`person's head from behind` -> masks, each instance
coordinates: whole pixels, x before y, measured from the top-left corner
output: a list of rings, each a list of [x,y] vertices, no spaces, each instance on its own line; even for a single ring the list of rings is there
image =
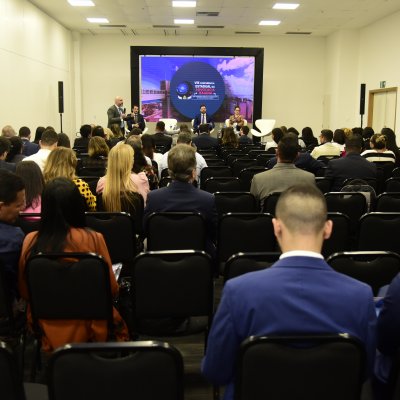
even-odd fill
[[[190,133],[188,132],[181,132],[178,136],[177,140],[177,144],[182,144],[191,145],[192,143],[192,138]]]
[[[23,180],[25,187],[26,207],[36,207],[42,194],[44,187],[44,181],[42,172],[38,164],[33,161],[25,161],[17,164],[16,169],[16,174]]]
[[[196,179],[196,160],[195,151],[193,147],[187,145],[182,143],[183,144],[178,144],[174,147],[168,152],[168,168],[170,175],[172,179],[177,181],[189,183]]]
[[[397,154],[399,153],[398,147],[396,141],[396,135],[394,131],[390,128],[383,128],[381,131],[381,132],[386,138],[386,145],[387,149],[388,149],[395,152],[397,158]]]
[[[92,131],[92,137],[98,136],[104,138],[105,140],[105,134],[104,130],[102,126],[95,126]]]
[[[89,138],[91,136],[92,130],[91,126],[87,124],[85,124],[80,127],[80,133],[81,137],[85,138]]]
[[[283,163],[293,163],[296,159],[298,155],[299,151],[298,139],[296,135],[292,133],[286,133],[281,139],[278,144],[277,151],[277,158],[278,162]]]
[[[36,129],[35,133],[34,142],[38,144],[40,144],[39,143],[41,139],[42,135],[46,128],[42,126],[38,126]]]
[[[108,159],[107,168],[106,181],[113,181],[124,182],[129,180],[134,160],[134,151],[131,145],[125,144],[121,144],[113,147],[110,151]]]
[[[297,129],[293,127],[289,127],[287,131],[288,133],[292,133],[297,135],[295,136],[299,136],[299,133]]]
[[[357,135],[352,135],[346,139],[345,145],[346,155],[351,153],[356,154],[360,154],[362,150],[363,145],[363,141],[361,136]]]
[[[354,127],[353,129],[352,127],[352,132],[353,134],[362,136],[363,134],[363,129],[360,127]]]
[[[275,143],[278,144],[281,139],[282,138],[284,134],[281,128],[274,128],[272,131],[272,138]]]
[[[243,125],[240,129],[240,135],[243,136],[247,136],[249,132],[249,127],[244,125],[244,127]]]
[[[63,147],[57,147],[50,153],[46,161],[45,166],[43,172],[43,176],[46,183],[53,179],[60,177],[63,177],[71,180],[75,179],[75,172],[77,164],[77,159],[74,151],[71,149]]]
[[[238,142],[238,138],[235,133],[233,128],[231,127],[226,127],[222,139],[222,145],[229,147],[233,147],[237,148],[239,143]]]
[[[320,138],[320,143],[323,144],[332,142],[333,136],[333,132],[329,129],[324,129],[321,131]]]
[[[71,148],[70,141],[70,140],[67,134],[63,133],[58,133],[58,140],[57,145],[58,147],[62,147]]]
[[[380,134],[374,134],[370,139],[370,145],[371,149],[380,150],[385,150],[386,148],[386,138],[384,135]]]
[[[119,124],[112,124],[110,127],[111,130],[114,138],[119,138],[123,136],[123,134],[121,130],[121,128]]]
[[[332,221],[327,220],[327,208],[325,199],[322,193],[316,186],[308,185],[296,185],[288,189],[281,194],[277,203],[275,214],[276,216],[273,220],[274,232],[283,253],[292,250],[304,250],[320,252],[324,240],[329,238],[332,230]]]
[[[88,153],[89,157],[97,158],[100,157],[108,157],[109,151],[109,149],[105,140],[105,139],[99,136],[95,136],[97,137],[91,137],[89,141],[88,148]]]
[[[156,124],[156,131],[159,132],[164,132],[165,130],[165,123],[162,121],[158,121]]]
[[[25,186],[22,179],[15,174],[2,169],[0,169],[0,221],[5,223],[12,224],[17,218],[19,214],[25,207]]]
[[[18,136],[14,136],[10,138],[9,139],[11,146],[10,150],[6,158],[6,161],[12,162],[14,161],[12,161],[15,156],[22,153],[23,145],[22,139]]]
[[[152,158],[156,148],[155,141],[151,134],[143,134],[141,137],[143,149],[144,154],[149,157]]]
[[[190,132],[189,126],[186,124],[180,124],[179,128],[180,132]]]
[[[58,136],[56,132],[54,130],[50,129],[46,129],[42,134],[41,138],[39,142],[41,148],[44,149],[54,150],[57,146],[58,140]]]
[[[333,136],[333,142],[337,143],[341,145],[344,145],[346,140],[346,137],[343,129],[336,129]]]
[[[372,127],[366,127],[363,129],[362,136],[364,140],[369,140],[375,133]]]
[[[1,136],[0,139],[0,160],[5,160],[7,156],[11,149],[11,143],[9,139]]]
[[[30,131],[29,127],[24,126],[19,129],[19,137],[24,138],[30,139],[31,135],[31,131]]]
[[[2,136],[8,138],[10,138],[16,135],[16,133],[12,126],[11,125],[7,125],[2,128]]]
[[[306,144],[314,139],[314,137],[313,132],[311,127],[304,127],[302,130],[302,137]]]
[[[131,136],[126,140],[126,144],[130,145],[133,148],[134,152],[134,161],[132,169],[134,173],[138,173],[143,172],[145,168],[148,164],[143,152],[143,148],[142,141],[140,136]]]
[[[204,133],[209,134],[210,130],[210,128],[209,124],[200,124],[199,127],[199,131],[200,133]]]
[[[142,132],[143,131],[139,128],[134,128],[128,133],[127,138],[129,138],[131,136],[141,136]]]

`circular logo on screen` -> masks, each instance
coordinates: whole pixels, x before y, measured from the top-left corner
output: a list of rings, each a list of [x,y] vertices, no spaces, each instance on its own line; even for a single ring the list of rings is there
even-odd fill
[[[216,69],[207,63],[201,62],[190,62],[183,65],[172,77],[170,87],[170,95],[173,106],[182,114],[189,118],[193,118],[199,112],[201,104],[205,104],[207,108],[207,114],[212,115],[218,110],[224,101],[225,93],[225,85],[223,79]]]

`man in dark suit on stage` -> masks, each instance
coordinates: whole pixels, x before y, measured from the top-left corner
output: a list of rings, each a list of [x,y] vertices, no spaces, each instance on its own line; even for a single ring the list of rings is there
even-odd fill
[[[210,114],[209,116],[206,111],[206,107],[203,103],[200,107],[200,113],[195,116],[194,118],[193,127],[193,131],[196,133],[200,132],[199,131],[199,126],[202,124],[208,124],[209,126],[209,130],[211,131],[214,127],[214,123]]]
[[[166,151],[170,150],[172,143],[172,137],[165,134],[165,123],[162,121],[158,121],[156,124],[156,131],[153,136],[154,140],[156,146],[164,146]]]
[[[208,124],[201,124],[199,127],[199,135],[193,137],[192,141],[196,146],[199,149],[212,148],[216,148],[219,146],[218,139],[210,136],[210,128]]]
[[[126,110],[123,105],[123,101],[122,97],[118,96],[115,99],[115,103],[107,110],[108,122],[107,127],[109,128],[114,124],[118,124],[120,127],[122,132],[125,132],[125,125],[126,113],[125,115]]]
[[[367,160],[360,155],[362,148],[362,137],[355,135],[347,139],[345,145],[346,156],[341,158],[329,161],[325,174],[325,178],[332,180],[331,191],[339,191],[343,185],[344,181],[349,178],[362,179],[376,179],[377,175],[377,169],[375,164]]]
[[[227,385],[224,400],[232,400],[234,396],[234,386],[237,355],[241,342],[250,336],[326,334],[335,334],[345,332],[359,339],[365,347],[367,357],[368,375],[372,372],[375,353],[375,333],[376,317],[372,291],[370,286],[335,271],[326,263],[320,253],[324,239],[329,238],[332,230],[332,221],[327,220],[327,210],[325,198],[317,187],[309,185],[292,186],[280,196],[276,209],[276,216],[273,220],[274,232],[282,251],[279,261],[269,268],[259,271],[245,274],[237,278],[228,280],[223,289],[222,298],[212,324],[208,339],[206,354],[202,364],[202,372],[210,382],[216,385]]]
[[[128,115],[126,119],[128,130],[130,131],[134,128],[139,128],[143,132],[144,128],[145,130],[146,124],[143,115],[139,113],[139,107],[138,105],[134,105],[132,109],[132,113]]]

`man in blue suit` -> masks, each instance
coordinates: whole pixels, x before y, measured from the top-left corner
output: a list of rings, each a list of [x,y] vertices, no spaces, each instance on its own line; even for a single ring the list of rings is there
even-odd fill
[[[283,253],[278,262],[268,269],[243,275],[226,283],[218,310],[215,316],[208,339],[207,352],[202,364],[202,372],[208,380],[217,385],[227,385],[224,400],[233,400],[236,357],[241,342],[250,336],[270,335],[347,333],[356,337],[364,343],[367,354],[368,374],[371,372],[375,353],[375,332],[376,318],[372,290],[368,285],[336,272],[326,263],[320,253],[324,239],[329,238],[332,230],[332,221],[326,220],[327,212],[325,198],[316,187],[306,185],[292,186],[282,193],[276,207],[276,218],[273,219],[274,231]]]
[[[214,127],[214,123],[212,120],[212,116],[206,113],[206,105],[202,104],[200,107],[200,113],[195,116],[194,119],[193,126],[193,130],[195,133],[199,133],[199,126],[202,124],[208,124],[210,132]]]

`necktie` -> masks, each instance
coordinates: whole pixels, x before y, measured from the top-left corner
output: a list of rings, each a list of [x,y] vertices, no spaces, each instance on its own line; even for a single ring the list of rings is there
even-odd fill
[[[134,121],[136,125],[137,122],[137,114],[134,114]]]

